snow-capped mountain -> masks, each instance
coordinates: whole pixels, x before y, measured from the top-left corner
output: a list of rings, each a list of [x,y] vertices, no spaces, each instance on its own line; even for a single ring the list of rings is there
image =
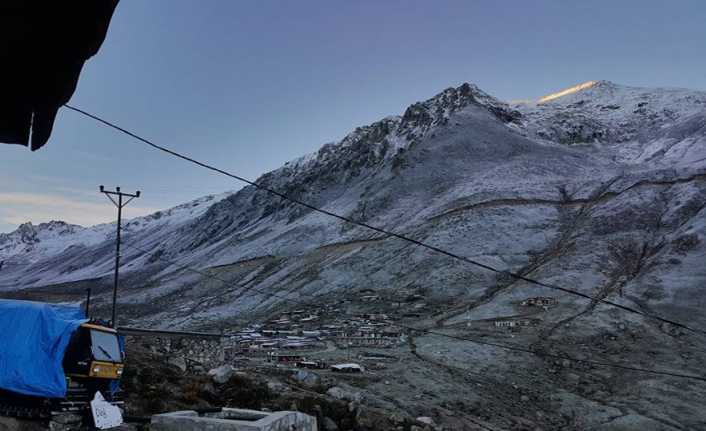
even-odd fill
[[[612,296],[619,292],[653,307],[687,312],[705,301],[692,298],[706,279],[703,263],[704,207],[706,200],[706,93],[688,90],[631,88],[604,81],[592,81],[531,103],[507,104],[469,84],[447,89],[429,100],[411,105],[402,113],[356,129],[343,139],[263,175],[257,182],[327,210],[416,238],[504,269],[509,269],[591,293]],[[497,276],[309,210],[250,186],[235,193],[213,196],[127,222],[122,270],[132,286],[124,298],[158,322],[171,322],[188,313],[186,324],[227,317],[244,310],[258,312],[282,301],[260,294],[264,291],[285,291],[294,296],[322,295],[360,288],[421,290],[439,298],[463,298],[479,317],[500,312],[515,300],[519,283],[505,285]],[[37,226],[26,224],[13,233],[0,235],[0,258],[7,262],[0,274],[0,289],[9,290],[109,277],[112,271],[114,225],[85,228],[54,222]],[[201,269],[216,267],[242,286],[236,288],[199,277],[173,262]],[[625,266],[638,265],[630,274],[617,275]],[[161,310],[154,310],[154,298],[161,298]],[[566,298],[571,307],[580,307],[574,298]],[[676,288],[667,280],[680,279]],[[644,251],[633,257],[635,247]]]
[[[396,232],[492,266],[706,329],[706,162],[706,93],[693,90],[634,88],[603,81],[590,81],[531,102],[505,104],[470,84],[445,90],[431,99],[411,105],[401,115],[384,118],[258,178],[259,183],[326,210]],[[384,299],[373,306],[415,326],[576,358],[581,362],[550,359],[426,334],[410,334],[410,343],[394,353],[422,368],[421,381],[404,374],[399,383],[413,396],[401,403],[413,410],[420,397],[431,396],[420,385],[445,393],[463,392],[449,409],[496,418],[507,429],[533,429],[513,416],[560,417],[562,423],[585,423],[567,429],[704,429],[703,382],[594,366],[587,360],[703,376],[703,336],[579,297],[531,285],[329,217],[249,186],[234,193],[208,197],[126,223],[121,271],[120,320],[153,327],[202,327],[232,329],[234,323],[292,307],[281,298],[330,304],[344,299],[353,304],[362,289],[373,289]],[[86,286],[94,286],[94,303],[107,309],[114,258],[114,224],[86,228],[54,222],[36,226],[26,223],[13,233],[0,235],[0,294],[22,289],[39,298],[63,291],[57,298],[79,301]],[[535,322],[516,333],[494,327],[491,321],[521,318]],[[528,312],[521,301],[534,296],[551,297],[553,306]],[[389,385],[369,380],[364,389],[389,403]],[[403,320],[408,297],[425,298],[409,320]]]
[[[665,165],[688,165],[701,162],[706,158],[706,148],[703,144],[703,138],[706,131],[706,121],[703,114],[706,109],[706,92],[669,88],[650,89],[622,86],[606,81],[590,81],[545,97],[534,103],[521,103],[513,106],[523,114],[522,124],[525,133],[533,138],[570,145],[591,143],[596,144],[622,144],[617,148],[611,148],[618,160],[627,163],[639,163],[648,162]]]
[[[116,228],[115,223],[102,224],[90,227],[68,224],[62,221],[53,221],[34,225],[30,222],[24,223],[16,230],[10,233],[0,233],[0,259],[3,263],[3,270],[0,277],[7,276],[4,280],[12,280],[13,274],[24,271],[33,277],[29,285],[42,285],[98,277],[105,268],[99,269],[93,265],[99,263],[93,259],[93,249],[97,247],[105,251],[115,240]],[[126,235],[172,229],[204,213],[215,202],[231,194],[225,193],[220,195],[209,195],[164,211],[160,211],[148,216],[131,219],[123,223],[123,231]],[[29,286],[9,281],[8,286],[0,282],[0,290],[15,290]],[[56,270],[51,269],[66,257],[71,257],[68,267],[62,266]],[[22,280],[17,277],[16,282]]]

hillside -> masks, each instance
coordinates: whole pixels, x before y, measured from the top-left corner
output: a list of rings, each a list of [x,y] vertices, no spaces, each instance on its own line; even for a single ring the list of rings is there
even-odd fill
[[[646,240],[645,232],[661,241],[697,233],[699,204],[703,202],[701,174],[706,163],[706,94],[687,90],[630,88],[598,80],[547,102],[508,106],[469,84],[448,89],[426,102],[413,104],[400,116],[389,117],[368,126],[359,127],[343,139],[260,177],[258,182],[325,209],[377,226],[405,233],[505,269],[519,269],[536,255],[556,245],[568,223],[575,229],[572,254],[553,255],[553,259],[601,263],[610,254],[609,243]],[[404,245],[395,240],[382,240],[376,234],[309,211],[248,186],[237,193],[205,198],[126,223],[124,273],[140,272],[159,280],[179,271],[164,259],[203,268],[257,259],[278,261],[277,268],[268,269],[290,288],[305,260],[327,250],[352,249],[324,274],[297,282],[311,294],[352,287],[336,281],[340,276],[359,283],[354,262],[369,254],[383,256]],[[114,235],[113,224],[86,228],[55,222],[37,226],[26,224],[13,233],[0,235],[0,258],[6,266],[0,274],[0,289],[9,290],[108,276],[111,272]],[[419,282],[438,294],[454,296],[467,290],[465,278],[477,279],[477,294],[493,279],[491,274],[404,246],[412,260],[439,260],[439,284],[426,273]],[[665,207],[657,232],[650,231],[649,220],[656,218],[656,203]],[[367,283],[389,289],[389,274],[381,273]],[[582,274],[588,290],[602,276],[591,271]],[[577,241],[583,238],[595,245],[584,251]],[[404,271],[404,257],[391,272]],[[269,289],[275,281],[271,276],[260,288]],[[666,255],[674,251],[663,247],[659,251]],[[359,248],[352,245],[357,241],[366,241]],[[556,264],[546,262],[547,271]]]
[[[411,105],[403,113],[354,130],[341,140],[259,177],[257,182],[324,209],[400,233],[490,265],[705,328],[706,276],[706,93],[691,90],[634,88],[603,81],[593,81],[536,102],[509,105],[468,84],[448,89],[426,101]],[[163,327],[229,327],[252,316],[263,317],[290,306],[282,297],[319,303],[346,297],[354,302],[357,292],[370,288],[390,301],[417,294],[425,298],[425,309],[413,324],[500,339],[552,352],[701,373],[703,339],[575,296],[541,289],[310,211],[250,186],[235,193],[203,199],[126,224],[122,308],[133,323]],[[455,373],[460,369],[499,382],[514,379],[531,388],[531,399],[545,407],[561,400],[564,415],[585,416],[589,424],[638,424],[646,429],[694,429],[705,423],[697,402],[706,386],[634,373],[612,374],[607,370],[580,369],[427,335],[412,341],[413,354]],[[43,292],[89,279],[108,284],[113,262],[112,225],[81,228],[58,222],[39,226],[24,225],[13,233],[0,235],[0,258],[6,261],[0,276],[0,291]],[[534,296],[551,296],[559,304],[540,314],[537,329],[515,336],[480,329],[486,320],[522,314],[519,301]],[[227,283],[188,271],[183,265],[206,271]],[[533,403],[518,401],[507,408],[521,411]],[[108,294],[98,297],[99,306],[107,301]]]

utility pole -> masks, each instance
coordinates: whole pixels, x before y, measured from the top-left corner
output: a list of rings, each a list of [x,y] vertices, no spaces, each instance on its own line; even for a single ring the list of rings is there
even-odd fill
[[[116,305],[119,274],[120,255],[121,233],[121,226],[122,208],[134,199],[140,197],[140,190],[133,194],[125,193],[121,192],[120,187],[116,187],[115,191],[106,191],[103,185],[99,185],[100,192],[106,195],[111,202],[118,208],[116,247],[114,278],[113,300],[112,307],[112,318],[111,323],[113,328],[117,328]],[[128,197],[127,201],[123,202],[123,197]],[[117,196],[117,202],[113,197],[113,196]]]
[[[85,314],[88,319],[90,319],[90,305],[91,293],[91,289],[89,286],[86,290],[87,294],[85,309]]]

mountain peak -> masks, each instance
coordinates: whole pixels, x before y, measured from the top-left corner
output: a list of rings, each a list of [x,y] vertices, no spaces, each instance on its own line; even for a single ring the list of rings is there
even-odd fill
[[[467,82],[457,87],[450,87],[433,97],[423,102],[417,102],[408,107],[402,117],[401,129],[408,123],[412,123],[415,127],[421,125],[425,127],[442,124],[447,120],[449,115],[473,104],[483,106],[499,119],[504,122],[515,122],[519,117],[519,113],[513,110],[505,103],[489,95],[473,84]]]

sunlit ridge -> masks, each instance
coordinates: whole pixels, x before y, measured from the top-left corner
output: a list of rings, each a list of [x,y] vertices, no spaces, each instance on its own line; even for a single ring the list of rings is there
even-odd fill
[[[600,81],[591,80],[571,87],[560,91],[555,93],[552,93],[543,97],[538,100],[538,103],[544,103],[585,89],[592,87]]]

